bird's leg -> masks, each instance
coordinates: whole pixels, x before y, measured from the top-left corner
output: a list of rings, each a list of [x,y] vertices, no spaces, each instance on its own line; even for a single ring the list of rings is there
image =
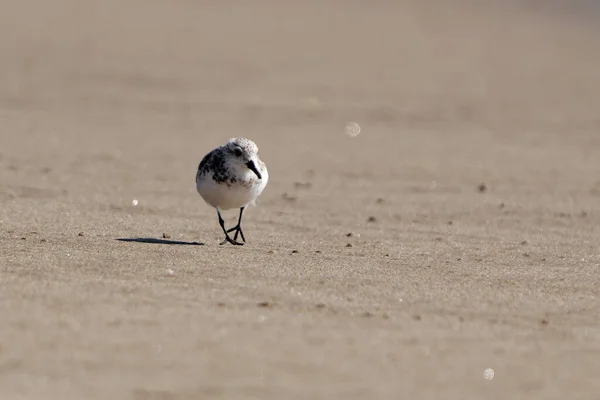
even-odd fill
[[[221,246],[227,242],[228,242],[234,245],[243,245],[243,243],[238,243],[235,239],[233,240],[229,237],[228,232],[225,227],[224,225],[224,221],[221,215],[219,210],[217,208],[219,223],[225,234],[225,240],[220,243]]]
[[[243,211],[245,207],[241,207],[238,222],[238,224],[234,227],[227,230],[227,233],[234,231],[235,231],[234,239],[232,240],[236,241],[238,236],[239,233],[241,237],[244,243],[245,241],[246,243],[244,235],[241,228],[241,223]]]

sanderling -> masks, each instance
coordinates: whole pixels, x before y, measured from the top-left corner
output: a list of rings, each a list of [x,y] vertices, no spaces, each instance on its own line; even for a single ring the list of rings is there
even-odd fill
[[[242,214],[246,206],[254,203],[267,185],[269,176],[266,166],[258,157],[258,148],[254,142],[245,138],[232,138],[224,145],[216,148],[204,156],[199,165],[196,176],[196,183],[197,191],[207,204],[217,209],[219,223],[225,234],[225,239],[219,244],[223,245],[227,242],[236,245],[244,245],[237,241],[238,233],[246,243],[241,227]],[[224,221],[219,211],[240,208],[238,222],[236,226],[228,230],[224,227]],[[233,240],[227,233],[235,231]]]

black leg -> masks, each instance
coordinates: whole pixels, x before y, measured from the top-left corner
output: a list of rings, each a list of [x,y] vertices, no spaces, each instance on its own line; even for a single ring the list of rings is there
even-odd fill
[[[234,239],[232,240],[236,241],[239,233],[242,239],[244,243],[245,242],[246,242],[244,235],[241,228],[241,223],[243,212],[245,207],[241,207],[238,220],[238,224],[234,227],[227,230],[227,233],[234,231],[235,231]]]
[[[244,209],[244,207],[241,207],[237,226],[238,228],[235,235],[234,236],[234,240],[238,239],[237,238],[238,233],[239,233],[244,243],[246,242],[244,235],[241,228],[241,224],[242,216]]]
[[[235,245],[243,245],[243,243],[238,243],[235,239],[233,240],[229,237],[228,232],[225,227],[224,225],[224,221],[221,215],[219,210],[217,208],[219,223],[225,234],[225,240],[220,243],[221,246],[227,242],[228,242]],[[236,237],[237,239],[237,234]]]

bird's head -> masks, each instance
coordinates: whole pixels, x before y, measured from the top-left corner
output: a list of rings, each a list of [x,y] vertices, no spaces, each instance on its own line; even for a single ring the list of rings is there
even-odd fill
[[[262,175],[257,167],[258,163],[258,147],[252,140],[244,138],[233,138],[229,140],[225,146],[225,151],[229,153],[231,161],[238,170],[250,170],[260,179],[262,179]]]

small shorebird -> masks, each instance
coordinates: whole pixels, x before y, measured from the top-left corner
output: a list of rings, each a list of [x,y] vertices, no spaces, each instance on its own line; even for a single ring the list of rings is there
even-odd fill
[[[196,176],[196,183],[197,191],[207,204],[217,209],[219,223],[225,234],[225,239],[219,244],[223,245],[227,242],[236,245],[244,245],[236,240],[240,234],[242,242],[246,242],[241,226],[242,215],[246,206],[254,203],[267,185],[269,177],[266,165],[259,158],[257,145],[251,140],[244,138],[232,138],[224,145],[216,148],[204,156],[199,165]],[[224,221],[221,215],[221,211],[236,208],[240,209],[237,226],[227,230],[224,225]],[[233,240],[228,234],[235,230]]]

